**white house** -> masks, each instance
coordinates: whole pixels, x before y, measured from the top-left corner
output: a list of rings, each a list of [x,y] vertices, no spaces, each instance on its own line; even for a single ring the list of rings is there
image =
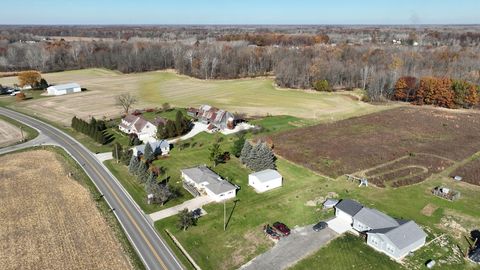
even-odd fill
[[[184,184],[184,188],[195,196],[202,195],[208,196],[215,201],[218,202],[236,197],[236,191],[237,187],[233,185],[229,182],[223,179],[218,175],[205,166],[198,166],[192,168],[182,169],[181,174]]]
[[[249,173],[248,180],[248,184],[253,187],[256,191],[260,193],[263,192],[282,186],[282,175],[275,170],[271,169],[268,169],[261,171],[250,174]]]
[[[395,219],[375,209],[364,207],[356,201],[344,199],[335,206],[335,218],[327,222],[330,228],[339,233],[343,233],[349,230],[358,233],[362,233],[367,235],[367,244],[373,248],[387,255],[396,260],[400,260],[407,255],[425,245],[426,238],[427,234],[413,221],[399,219]]]
[[[118,127],[120,131],[129,134],[136,134],[141,141],[146,142],[155,140],[156,135],[157,131],[157,127],[152,123],[148,121],[141,116],[127,115],[121,121]]]
[[[81,92],[81,88],[79,84],[75,83],[69,83],[67,84],[63,84],[51,86],[50,85],[47,89],[47,94],[50,95],[63,95],[72,93]]]
[[[151,147],[153,151],[157,156],[159,154],[164,155],[168,155],[168,154],[170,150],[170,144],[168,141],[164,140],[158,140],[160,141],[154,140],[156,141],[151,141],[147,142]],[[132,147],[134,157],[143,154],[146,146],[146,144],[142,144],[144,145],[139,145]]]

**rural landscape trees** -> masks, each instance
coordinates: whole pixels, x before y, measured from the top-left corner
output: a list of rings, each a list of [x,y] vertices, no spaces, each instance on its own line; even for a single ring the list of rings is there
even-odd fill
[[[240,158],[241,162],[254,171],[259,171],[267,169],[275,169],[276,167],[275,162],[276,158],[271,148],[264,142],[260,142],[252,146],[249,141],[245,141],[244,146],[240,154]]]

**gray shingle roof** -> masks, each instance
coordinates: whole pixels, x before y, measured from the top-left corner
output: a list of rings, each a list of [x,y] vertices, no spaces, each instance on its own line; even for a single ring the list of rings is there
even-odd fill
[[[353,216],[359,212],[363,207],[361,204],[353,200],[347,199],[342,199],[336,206],[336,208],[352,216]]]
[[[382,234],[386,236],[398,249],[402,249],[419,240],[426,237],[428,235],[413,221],[409,221],[397,227],[389,228],[385,228],[376,230],[372,230],[368,232],[368,234],[375,233]]]
[[[188,176],[193,181],[198,184],[205,182],[208,183],[204,186],[215,194],[220,194],[230,190],[234,190],[237,188],[229,182],[224,180],[218,175],[205,166],[198,166],[192,168],[182,169],[181,172]]]
[[[278,171],[271,169],[267,169],[265,170],[264,170],[250,174],[252,176],[256,176],[259,181],[262,182],[267,182],[274,179],[281,178],[282,176]]]
[[[372,229],[377,229],[394,227],[400,225],[397,221],[391,217],[375,209],[364,207],[352,218],[364,224]]]
[[[473,262],[480,263],[480,243],[478,246],[469,253],[469,259],[473,261]]]
[[[53,87],[58,90],[64,90],[72,88],[80,88],[80,85],[77,83],[68,83],[64,84],[54,85]]]

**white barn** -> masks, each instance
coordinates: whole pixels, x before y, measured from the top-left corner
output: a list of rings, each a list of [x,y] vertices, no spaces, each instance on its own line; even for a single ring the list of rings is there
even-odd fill
[[[248,180],[248,184],[253,187],[256,191],[260,193],[263,192],[282,186],[282,182],[283,180],[282,175],[275,170],[271,169],[268,169],[261,171],[250,174],[249,173]]]
[[[50,85],[47,89],[47,94],[50,95],[63,95],[73,93],[81,92],[81,88],[79,84],[75,83],[69,83],[67,84],[63,84],[51,86]]]

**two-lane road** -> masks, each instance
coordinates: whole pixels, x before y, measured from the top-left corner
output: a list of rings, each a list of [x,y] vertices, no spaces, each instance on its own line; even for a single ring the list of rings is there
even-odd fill
[[[17,112],[0,107],[0,114],[8,117],[32,127],[38,130],[42,134],[66,150],[82,167],[95,184],[104,197],[107,202],[114,210],[116,216],[134,247],[144,263],[147,269],[182,269],[183,267],[170,249],[160,237],[141,211],[126,192],[118,181],[94,156],[90,151],[73,138],[60,130],[52,126],[34,118],[27,116]]]

